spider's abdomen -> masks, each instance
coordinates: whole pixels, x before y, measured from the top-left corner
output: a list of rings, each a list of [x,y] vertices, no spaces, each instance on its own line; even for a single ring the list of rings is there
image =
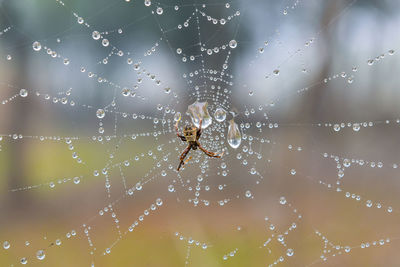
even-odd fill
[[[192,141],[188,142],[191,146],[192,149],[195,150],[198,148],[198,145],[196,141]]]

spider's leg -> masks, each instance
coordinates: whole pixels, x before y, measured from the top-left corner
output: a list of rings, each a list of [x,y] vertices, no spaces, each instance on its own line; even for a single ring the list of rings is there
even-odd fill
[[[197,129],[197,135],[196,140],[200,140],[199,139],[202,133],[202,119],[200,119],[198,131]]]
[[[191,148],[191,145],[188,145],[185,150],[184,150],[180,156],[180,162],[178,167],[177,170],[178,171],[180,170],[181,166],[185,164],[184,160],[189,152]]]
[[[224,152],[220,153],[211,152],[202,147],[198,142],[198,146],[207,156],[211,157],[220,158],[223,156]]]
[[[188,159],[187,158],[184,162],[184,165],[188,163],[192,158],[192,156],[189,156]]]
[[[183,141],[186,141],[186,138],[182,135],[179,133],[178,126],[180,119],[176,122],[175,127],[176,133],[179,138]]]

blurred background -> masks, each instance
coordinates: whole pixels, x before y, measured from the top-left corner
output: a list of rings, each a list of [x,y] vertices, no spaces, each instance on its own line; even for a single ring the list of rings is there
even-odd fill
[[[399,148],[399,90],[400,2],[395,0],[277,1],[148,1],[124,0],[50,1],[0,0],[0,218],[1,266],[209,266],[265,266],[270,264],[288,266],[398,266],[400,258],[396,253],[400,247]],[[181,126],[190,121],[186,108],[196,100],[208,102],[211,117],[219,106],[227,111],[226,121],[219,123],[214,119],[199,141],[210,151],[226,151],[222,159],[209,159],[198,151],[191,151],[192,159],[181,172],[175,171],[185,144],[176,139],[173,118],[178,111],[183,115]],[[234,149],[226,142],[228,127],[233,113],[242,133],[241,147]]]

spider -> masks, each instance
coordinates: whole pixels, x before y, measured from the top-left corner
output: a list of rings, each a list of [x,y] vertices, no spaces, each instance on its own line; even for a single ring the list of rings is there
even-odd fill
[[[185,150],[184,150],[180,156],[180,161],[179,165],[177,169],[179,171],[182,166],[183,165],[188,161],[191,159],[189,158],[185,163],[184,160],[191,149],[195,150],[198,148],[203,151],[206,155],[210,157],[221,158],[224,153],[224,151],[220,154],[208,151],[200,145],[199,140],[200,137],[202,133],[202,120],[200,120],[199,127],[199,128],[196,127],[192,125],[188,126],[185,126],[184,130],[183,131],[183,135],[179,134],[178,126],[180,119],[176,122],[175,127],[176,133],[179,138],[183,141],[188,143],[188,145]]]

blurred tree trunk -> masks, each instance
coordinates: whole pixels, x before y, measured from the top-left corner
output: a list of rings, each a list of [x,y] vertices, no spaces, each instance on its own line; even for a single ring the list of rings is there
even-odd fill
[[[23,187],[27,184],[28,168],[28,153],[27,153],[30,140],[26,138],[22,139],[12,140],[8,151],[9,155],[8,178],[8,188],[11,189]],[[29,115],[32,111],[32,100],[33,102],[32,92],[28,90],[29,94],[27,98],[21,98],[17,99],[18,103],[9,104],[8,109],[9,118],[7,132],[25,135],[30,134],[26,130],[29,123]],[[26,55],[26,48],[19,50],[17,58],[17,68],[18,72],[15,72],[10,81],[12,84],[19,85],[26,85],[27,81],[26,78],[28,74],[26,63],[27,58]],[[25,207],[29,202],[29,194],[26,192],[12,192],[9,194],[11,207],[18,208]],[[18,40],[23,42],[27,40]]]
[[[322,15],[320,24],[321,31],[320,36],[317,36],[318,40],[322,43],[323,50],[319,54],[323,59],[323,63],[320,71],[317,76],[317,81],[322,81],[331,75],[332,52],[334,47],[334,36],[332,36],[332,32],[329,27],[334,24],[339,15],[348,4],[348,0],[338,0],[336,1],[326,1],[324,9]],[[311,90],[310,96],[305,104],[309,107],[304,110],[307,110],[308,115],[307,117],[313,122],[320,121],[324,120],[324,97],[325,93],[326,85],[325,83],[321,83]]]
[[[13,94],[19,93],[19,88],[24,88],[28,89],[28,97],[24,98],[18,97],[12,102],[1,106],[2,121],[1,130],[1,134],[17,134],[28,135],[29,131],[26,130],[29,123],[29,117],[33,110],[33,100],[34,102],[33,92],[29,90],[28,78],[29,74],[28,68],[29,52],[29,47],[19,45],[30,43],[30,40],[15,29],[12,28],[9,35],[6,35],[3,39],[3,43],[10,49],[4,50],[12,56],[12,61],[4,63],[11,66],[6,68],[9,69],[1,75],[2,81],[11,84],[18,89],[11,89],[2,84],[2,91],[6,93],[2,94],[2,99],[6,99]],[[7,210],[19,212],[30,203],[30,194],[26,192],[9,192],[13,189],[22,187],[27,185],[27,178],[29,174],[27,159],[27,152],[30,139],[25,138],[21,139],[6,138],[3,141],[3,148],[1,153],[5,153],[8,164],[3,173],[5,175],[8,193],[4,203]],[[4,25],[13,25],[3,19]],[[10,145],[4,146],[6,142]],[[6,12],[3,8],[2,12]]]

